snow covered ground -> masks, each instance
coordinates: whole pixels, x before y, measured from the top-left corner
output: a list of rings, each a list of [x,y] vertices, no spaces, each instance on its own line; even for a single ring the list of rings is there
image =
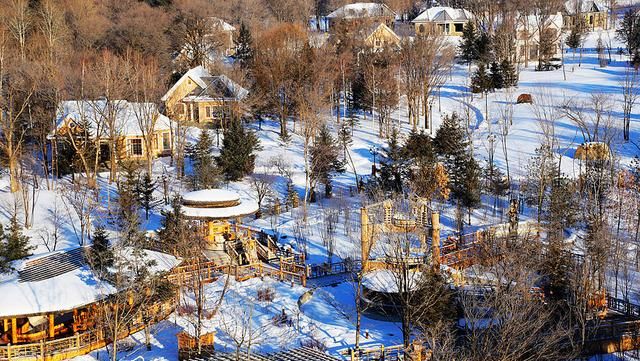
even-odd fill
[[[611,62],[606,68],[599,68],[595,46],[598,36],[617,49],[618,45],[613,32],[598,32],[589,34],[582,59],[570,53],[565,54],[565,69],[548,72],[535,72],[533,62],[526,68],[521,68],[519,87],[489,94],[487,99],[468,95],[468,66],[456,65],[450,78],[440,91],[434,106],[434,129],[438,128],[444,116],[453,112],[464,113],[470,110],[472,139],[477,158],[482,161],[487,160],[490,135],[498,131],[500,110],[522,93],[531,93],[537,105],[514,105],[513,123],[507,142],[510,172],[515,179],[525,176],[527,162],[534,153],[542,138],[541,122],[536,119],[536,110],[555,109],[567,101],[589,102],[593,94],[605,94],[610,103],[616,126],[616,140],[613,149],[624,165],[640,152],[635,143],[621,143],[621,81],[625,68],[625,60],[613,52]],[[272,317],[282,312],[300,319],[294,326],[279,327],[263,335],[264,340],[255,349],[266,351],[294,346],[311,338],[320,341],[333,351],[349,347],[354,341],[355,334],[352,286],[348,283],[317,289],[311,301],[298,308],[298,299],[307,289],[274,281],[254,279],[243,283],[233,283],[223,305],[225,311],[245,318],[247,309],[238,305],[253,305],[252,319],[256,327],[263,327],[271,322]],[[332,260],[358,256],[359,220],[357,210],[361,203],[360,197],[352,192],[355,187],[355,176],[350,165],[347,172],[334,178],[334,198],[309,205],[309,227],[304,231],[308,244],[309,263],[316,264],[327,261],[326,243],[322,240],[329,212],[339,209],[335,233],[335,250]],[[35,197],[34,220],[32,227],[24,232],[31,237],[34,254],[52,251],[52,239],[57,227],[59,237],[55,249],[75,248],[78,244],[78,218],[63,195],[60,183],[56,190],[48,190],[42,181]],[[257,156],[256,173],[270,173],[273,186],[282,203],[286,193],[285,178],[275,173],[272,165],[277,158],[290,167],[295,188],[302,198],[305,181],[302,137],[294,133],[290,141],[282,143],[276,122],[264,121],[259,131],[257,124],[250,125],[257,131],[263,148]],[[140,356],[147,360],[176,360],[177,354],[175,334],[188,324],[187,319],[176,316],[156,326],[152,351],[146,352],[141,345],[143,335],[135,335],[130,338],[138,346],[120,355],[122,360],[133,360]],[[382,148],[387,144],[377,136],[377,125],[368,117],[359,121],[350,150],[356,173],[361,176],[370,174],[373,156],[369,150],[373,147]],[[295,240],[300,237],[300,209],[246,222],[279,235],[281,243],[290,243],[299,248]],[[562,171],[570,176],[578,175],[578,163],[573,158],[575,148],[584,141],[578,127],[569,120],[561,117],[556,120],[555,129],[563,154]],[[400,330],[395,323],[365,318],[363,328],[370,331],[370,339],[362,341],[368,344],[395,344],[401,341]],[[7,173],[0,176],[0,221],[5,225],[16,206],[22,219],[19,196],[9,193]],[[157,161],[154,167],[155,177],[166,176],[169,190],[181,193],[189,190],[175,178],[175,170],[166,158]],[[116,186],[107,182],[107,174],[101,174],[99,181],[101,190],[100,204],[93,217],[93,223],[103,222],[105,206],[115,198]],[[486,198],[485,205],[473,213],[472,222],[474,227],[501,222],[500,214],[494,217],[488,210],[491,202]],[[218,316],[206,323],[207,327],[218,332],[216,347],[231,350],[233,341],[221,331],[222,320]],[[224,185],[244,197],[256,198],[248,179],[242,182]],[[266,287],[273,288],[277,297],[269,305],[254,301],[257,290]],[[406,107],[403,103],[393,114],[394,121],[400,124],[404,135],[409,131]],[[640,140],[640,109],[636,108],[632,114],[631,140]],[[149,231],[157,230],[162,220],[157,208],[143,226]],[[453,231],[453,210],[445,210],[442,217],[445,233]],[[505,158],[498,139],[495,160],[499,167],[506,169]],[[79,360],[105,359],[106,352],[96,352]],[[220,280],[207,288],[212,297],[222,288]],[[199,130],[190,133],[190,140],[195,141]],[[156,192],[156,198],[162,198],[162,185]]]

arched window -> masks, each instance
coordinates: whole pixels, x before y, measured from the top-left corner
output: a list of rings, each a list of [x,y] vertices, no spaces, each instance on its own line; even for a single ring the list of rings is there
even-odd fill
[[[425,29],[424,25],[422,23],[419,27],[419,31],[420,33],[424,33]]]

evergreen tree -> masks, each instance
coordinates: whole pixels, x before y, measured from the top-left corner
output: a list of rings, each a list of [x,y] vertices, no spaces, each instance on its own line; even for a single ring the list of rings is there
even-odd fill
[[[501,89],[505,87],[505,82],[504,75],[502,71],[502,67],[496,62],[491,62],[490,67],[491,89]]]
[[[508,59],[504,59],[500,64],[503,79],[504,83],[504,87],[509,88],[507,87],[512,87],[517,86],[518,82],[518,75],[514,63]]]
[[[435,159],[435,155],[431,138],[423,129],[419,131],[413,130],[412,129],[403,147],[404,158],[418,162],[433,163]]]
[[[471,223],[471,210],[479,205],[481,201],[480,194],[481,187],[480,182],[480,167],[475,159],[470,155],[466,153],[466,157],[461,159],[456,162],[457,173],[459,173],[461,178],[460,182],[461,186],[456,189],[453,193],[454,197],[460,200],[461,205],[468,209],[468,222]]]
[[[9,271],[11,268],[10,263],[17,260],[23,259],[31,255],[30,251],[34,248],[29,243],[29,237],[22,234],[22,229],[14,214],[10,220],[10,223],[8,229],[6,229],[0,224],[0,273]]]
[[[171,199],[171,206],[170,210],[163,212],[164,218],[158,234],[159,246],[163,251],[173,254],[177,252],[176,248],[178,244],[183,244],[183,241],[196,236],[197,231],[188,221],[182,211],[182,201],[180,196],[177,195]]]
[[[224,175],[226,180],[231,181],[236,181],[253,172],[255,165],[255,152],[261,149],[259,140],[254,132],[248,130],[242,125],[240,121],[232,121],[226,130],[224,135],[223,144],[220,155],[216,160]]]
[[[484,63],[479,63],[478,67],[474,73],[471,79],[471,91],[474,93],[484,93],[489,91],[491,87],[491,78],[487,71],[486,67]]]
[[[344,164],[339,160],[340,148],[326,125],[323,125],[315,138],[310,150],[311,176],[310,176],[312,185],[311,188],[312,200],[316,183],[322,183],[325,187],[325,197],[331,197],[332,185],[331,181],[333,172],[344,172]]]
[[[577,24],[572,27],[568,36],[567,37],[566,41],[566,45],[575,52],[582,44],[583,37],[584,33],[583,27],[579,24]]]
[[[116,216],[116,224],[123,244],[129,246],[135,246],[140,244],[143,240],[144,236],[140,230],[140,218],[138,212],[140,206],[138,190],[139,190],[139,174],[133,163],[122,165],[125,172],[125,177],[124,181],[120,181],[118,185],[118,212]]]
[[[476,39],[477,57],[478,61],[486,64],[492,61],[493,57],[492,48],[492,40],[490,36],[487,31],[480,31]]]
[[[152,204],[154,200],[153,193],[157,187],[156,181],[153,181],[149,173],[145,173],[140,182],[138,192],[140,198],[139,201],[141,205],[145,210],[145,219],[149,220],[149,214]]]
[[[338,132],[338,139],[342,147],[343,151],[343,162],[346,163],[347,159],[347,151],[349,147],[353,142],[352,135],[352,129],[346,121],[342,123]]]
[[[188,152],[192,162],[193,173],[191,178],[193,189],[200,189],[215,188],[219,182],[219,172],[214,162],[214,158],[212,154],[213,142],[208,131],[203,129],[196,144],[190,148]]]
[[[234,41],[236,49],[234,57],[238,62],[242,68],[249,68],[254,55],[253,44],[253,40],[250,31],[243,21],[241,24],[238,36]]]
[[[478,37],[475,26],[473,22],[469,21],[464,26],[460,44],[459,48],[460,56],[461,60],[465,63],[470,63],[478,59]]]
[[[404,150],[400,143],[398,138],[399,136],[397,129],[394,128],[389,138],[387,147],[383,149],[380,155],[380,162],[379,183],[384,191],[402,192],[403,185],[403,181],[406,175],[407,170],[404,153]]]
[[[452,196],[457,201],[459,206],[464,206],[470,210],[477,205],[480,200],[480,167],[470,154],[468,147],[469,145],[466,133],[461,125],[461,121],[457,114],[454,113],[450,116],[445,117],[441,126],[438,130],[434,142],[434,147],[438,156],[445,166],[449,177],[449,183]]]
[[[633,9],[629,9],[624,15],[623,19],[618,29],[616,30],[617,38],[625,44],[630,58],[631,60],[640,48],[640,11]]]
[[[90,254],[91,266],[101,274],[104,274],[107,267],[113,266],[113,253],[110,247],[110,242],[107,236],[105,229],[102,225],[98,225],[95,229],[93,235],[93,240]]]

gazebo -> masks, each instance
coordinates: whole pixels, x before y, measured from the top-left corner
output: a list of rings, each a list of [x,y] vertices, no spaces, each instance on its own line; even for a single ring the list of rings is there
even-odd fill
[[[250,263],[257,260],[256,243],[248,227],[243,227],[241,221],[244,217],[254,215],[259,209],[257,202],[249,199],[242,199],[238,193],[232,191],[220,189],[206,189],[187,193],[182,196],[182,213],[189,219],[201,222],[207,241],[206,249],[202,251],[208,259],[222,263],[229,263],[233,260],[239,263]]]

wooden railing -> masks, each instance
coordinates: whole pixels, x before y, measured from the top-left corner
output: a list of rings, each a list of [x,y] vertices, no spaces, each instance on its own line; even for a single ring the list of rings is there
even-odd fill
[[[607,308],[618,312],[627,316],[635,317],[636,318],[640,318],[640,305],[631,303],[627,300],[617,298],[607,295]]]
[[[333,263],[328,263],[312,265],[309,266],[308,278],[312,279],[322,277],[342,274],[354,272],[361,270],[362,264],[360,260],[356,260],[352,261],[345,261]]]
[[[393,361],[404,360],[405,349],[403,345],[398,345],[385,347],[384,345],[379,345],[381,346],[358,349],[352,349],[340,352],[340,354],[350,361],[376,361],[380,360],[389,361]]]
[[[106,338],[101,330],[95,330],[87,332],[81,333],[69,337],[35,343],[15,345],[0,346],[0,361],[9,361],[13,360],[28,361],[50,361],[67,359],[83,355],[95,350],[103,347],[112,341]],[[168,317],[174,310],[174,308],[165,304],[157,304],[158,313],[153,318],[152,323],[158,322]],[[119,340],[141,330],[146,326],[140,319],[125,327],[126,331],[117,336]]]

